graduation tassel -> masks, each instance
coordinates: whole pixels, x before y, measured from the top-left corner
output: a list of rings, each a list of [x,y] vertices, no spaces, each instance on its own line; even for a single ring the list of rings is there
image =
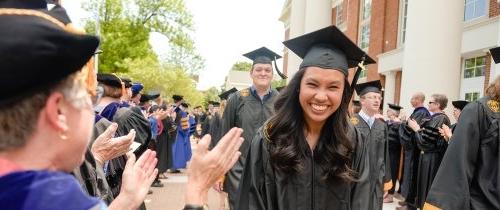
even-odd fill
[[[274,66],[279,76],[283,79],[287,79],[287,76],[285,75],[281,72],[280,71],[278,68],[276,61],[276,57],[274,57]]]
[[[364,63],[366,58],[366,54],[361,58],[361,62],[359,62],[354,76],[351,85],[351,93],[350,97],[352,97],[355,90],[355,87],[357,84],[358,79],[360,74],[362,70],[365,70]]]

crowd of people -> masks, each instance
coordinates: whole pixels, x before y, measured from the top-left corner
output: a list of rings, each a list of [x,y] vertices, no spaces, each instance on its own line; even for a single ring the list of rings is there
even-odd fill
[[[173,93],[171,100],[166,100],[162,92],[143,92],[144,84],[113,74],[95,73],[93,57],[99,45],[99,39],[74,28],[64,8],[57,4],[48,8],[45,0],[0,0],[0,68],[3,72],[0,105],[0,208],[5,209],[145,209],[144,199],[152,187],[164,187],[160,180],[187,167],[188,173],[184,209],[205,209],[210,187],[221,192],[221,202],[227,198],[230,209],[275,209],[280,210],[351,209],[382,210],[383,203],[394,202],[393,197],[401,197],[400,209],[500,209],[500,162],[499,158],[500,76],[493,80],[484,97],[474,102],[452,101],[455,125],[444,111],[448,106],[448,96],[438,93],[432,94],[426,103],[425,93],[417,92],[411,98],[412,114],[406,118],[401,106],[390,103],[385,117],[381,113],[383,102],[381,82],[377,80],[358,84],[357,80],[362,69],[376,62],[333,25],[286,41],[284,45],[302,59],[299,70],[279,92],[271,86],[275,69],[282,78],[287,78],[277,69],[276,62],[281,56],[263,47],[244,55],[253,61],[249,74],[253,82],[249,88],[228,90],[220,95],[220,101],[210,101],[206,113],[201,105],[191,108],[181,95]],[[490,52],[498,64],[500,51],[497,47]],[[351,67],[356,69],[352,82],[348,78]],[[191,139],[198,145],[195,151],[191,151]],[[352,100],[356,92],[360,100]]]

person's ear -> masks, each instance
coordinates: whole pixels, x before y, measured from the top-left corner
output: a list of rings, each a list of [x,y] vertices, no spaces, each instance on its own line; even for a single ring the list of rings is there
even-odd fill
[[[52,126],[55,130],[62,134],[62,138],[69,127],[67,120],[68,109],[67,105],[64,100],[63,94],[55,92],[51,94],[47,99],[45,106],[41,114],[44,114],[48,124]]]

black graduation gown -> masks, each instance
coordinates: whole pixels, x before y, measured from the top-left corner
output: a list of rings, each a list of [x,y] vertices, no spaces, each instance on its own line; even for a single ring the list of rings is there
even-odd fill
[[[242,135],[244,141],[240,148],[241,155],[240,155],[239,159],[226,175],[224,182],[224,191],[228,193],[229,202],[230,208],[235,208],[237,201],[238,187],[245,161],[247,152],[250,146],[251,140],[254,138],[257,131],[264,123],[268,118],[274,114],[274,103],[279,93],[273,89],[265,96],[263,101],[248,88],[246,88],[230,95],[223,116],[221,133],[227,133],[231,128],[236,127],[242,128],[244,131]]]
[[[401,192],[402,196],[406,198],[406,202],[410,205],[414,204],[415,200],[417,184],[416,179],[417,178],[418,166],[420,152],[415,142],[413,130],[406,123],[402,123],[399,130],[400,138],[403,149],[404,158],[403,167],[403,175],[401,188]],[[424,118],[430,117],[429,111],[424,107],[416,108],[410,116],[410,119],[414,119],[421,126]]]
[[[211,119],[210,122],[210,127],[209,134],[211,135],[212,139],[211,143],[210,144],[210,148],[213,148],[218,142],[222,136],[221,128],[222,126],[222,119],[219,113],[215,113]]]
[[[421,152],[420,154],[418,166],[417,187],[417,194],[416,201],[417,207],[422,208],[433,180],[441,163],[441,161],[448,144],[444,138],[440,134],[438,129],[442,127],[443,124],[450,126],[449,118],[443,113],[436,113],[428,119],[424,119],[421,131],[415,133],[415,137],[416,143]]]
[[[373,210],[382,210],[383,204],[383,199],[384,191],[388,191],[392,187],[392,183],[390,171],[390,161],[388,149],[388,129],[386,123],[379,119],[375,119],[371,129],[369,126],[359,114],[355,114],[351,120],[354,125],[361,135],[362,139],[366,142],[368,149],[368,153],[370,165],[370,176],[369,181],[371,186],[370,191],[371,196],[366,201],[369,205],[368,209]]]
[[[172,124],[172,120],[168,117],[162,120],[163,128],[162,132],[161,133],[157,138],[158,138],[157,153],[158,162],[157,166],[159,174],[166,172],[170,165],[172,164],[168,162],[172,160],[171,155],[172,152],[171,143],[169,148],[169,141],[171,142],[169,131],[173,128],[171,128]]]
[[[203,121],[202,126],[202,131],[201,135],[203,136],[210,133],[210,126],[211,128],[210,124],[213,117],[213,115],[209,113],[210,114],[207,114]]]
[[[399,122],[389,122],[391,121],[387,122],[388,130],[388,138],[389,152],[390,164],[392,183],[392,187],[389,191],[390,194],[393,194],[395,191],[396,183],[398,179],[400,167],[401,149],[401,145],[399,133],[399,128],[402,124]]]
[[[101,199],[108,205],[114,200],[114,197],[109,186],[105,175],[103,170],[103,166],[97,163],[93,155],[90,150],[92,146],[93,142],[90,142],[89,146],[85,154],[85,160],[79,168],[75,169],[72,173],[78,181],[85,192],[90,196],[97,197]],[[103,133],[111,123],[111,122],[104,118],[102,118],[94,124],[94,127],[92,141],[95,141],[97,137]]]
[[[354,128],[352,128],[350,134],[352,140],[355,147],[352,157],[352,169],[358,173],[359,182],[351,183],[347,183],[339,181],[326,181],[321,178],[323,171],[313,160],[313,153],[307,149],[302,172],[296,175],[290,176],[279,171],[274,170],[270,162],[268,150],[268,144],[269,140],[264,137],[261,130],[253,140],[248,154],[243,176],[240,184],[241,192],[237,210],[309,210],[330,209],[335,210],[368,209],[368,204],[367,200],[371,197],[369,180],[369,171],[368,148]]]
[[[491,100],[487,97],[474,102],[469,103],[463,110],[451,139],[447,150],[443,158],[441,166],[436,175],[432,186],[428,194],[425,209],[437,209],[452,210],[459,209],[464,210],[495,209],[500,209],[500,115],[499,103]],[[428,203],[438,208],[429,208]]]

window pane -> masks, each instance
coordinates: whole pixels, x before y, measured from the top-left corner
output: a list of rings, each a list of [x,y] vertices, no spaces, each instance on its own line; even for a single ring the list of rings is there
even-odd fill
[[[473,3],[469,3],[465,5],[464,18],[465,21],[472,19],[474,16],[474,5]]]
[[[485,67],[483,66],[481,67],[476,67],[475,70],[475,77],[484,76],[484,71]]]
[[[474,62],[475,60],[474,58],[472,59],[466,59],[465,62],[465,68],[473,68],[475,64]]]
[[[466,69],[464,73],[464,78],[469,78],[473,77],[474,69]]]
[[[485,64],[485,57],[478,57],[476,60],[476,66],[486,65]]]
[[[470,101],[472,101],[471,98],[472,100],[471,93],[466,93],[465,96],[465,100]]]
[[[475,12],[474,16],[475,18],[483,16],[486,14],[486,0],[477,0],[475,3]]]

